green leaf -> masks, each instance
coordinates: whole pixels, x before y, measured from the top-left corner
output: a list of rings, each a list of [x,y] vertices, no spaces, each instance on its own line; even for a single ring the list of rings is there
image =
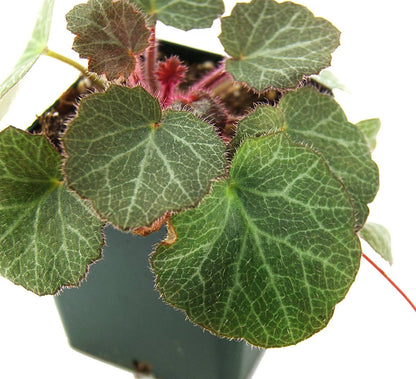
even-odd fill
[[[68,158],[65,167],[69,185],[82,196],[90,199],[98,213],[123,230],[128,230],[149,225],[168,211],[178,210],[196,205],[209,190],[211,180],[224,174],[225,162],[224,154],[225,146],[215,133],[212,126],[187,112],[167,110],[162,113],[158,101],[141,87],[130,88],[113,86],[107,92],[92,95],[82,100],[79,109],[78,116],[72,121],[64,138],[64,145]]]
[[[77,285],[85,275],[89,264],[100,257],[103,243],[102,223],[88,205],[65,186],[60,168],[62,163],[61,158],[44,136],[32,134],[10,127],[0,133],[0,273],[12,281],[40,295],[53,294],[64,286]]]
[[[146,25],[145,15],[133,5],[125,1],[99,0],[89,0],[88,3],[76,5],[66,16],[68,29],[76,35],[73,46],[74,50],[79,53],[81,58],[88,58],[88,69],[98,74],[105,74],[109,80],[121,77],[127,78],[135,67],[137,55],[143,52],[148,45],[148,40],[150,33]]]
[[[161,21],[167,25],[175,27],[184,30],[188,30],[198,28],[207,28],[211,27],[213,20],[219,17],[224,11],[224,5],[222,0],[130,0],[141,8],[146,11],[148,15]]]
[[[379,118],[375,118],[373,119],[369,119],[358,122],[356,125],[362,132],[364,135],[367,141],[369,147],[371,151],[375,151],[374,150],[376,146],[376,138],[381,126],[381,122]]]
[[[317,73],[322,69],[330,65],[331,54],[339,44],[339,31],[327,21],[321,18],[315,18],[307,8],[290,2],[277,3],[273,0],[253,0],[250,4],[242,3],[236,5],[230,16],[222,19],[222,32],[219,37],[226,51],[232,57],[226,60],[226,68],[234,77],[238,81],[246,82],[250,86],[260,91],[271,86],[279,88],[293,87],[306,75]]]
[[[228,179],[214,183],[212,192],[204,198],[198,207],[171,217],[171,223],[177,234],[177,242],[170,245],[161,244],[151,258],[158,288],[167,302],[183,310],[192,321],[219,335],[245,339],[252,344],[264,347],[274,347],[294,344],[310,336],[326,326],[337,303],[343,299],[355,276],[359,266],[361,248],[354,230],[353,208],[344,187],[331,173],[322,157],[305,147],[293,143],[282,133],[254,138],[246,138],[234,157]]]
[[[339,89],[343,91],[347,91],[347,87],[339,81],[339,80],[331,71],[327,70],[322,70],[319,75],[312,75],[311,78],[323,86],[332,90],[335,89]]]
[[[274,133],[282,130],[284,126],[284,116],[282,112],[279,108],[266,105],[258,105],[254,111],[240,121],[237,127],[235,136],[234,137],[230,144],[230,148],[232,152],[236,150],[247,135],[248,136],[261,136],[259,135]]]
[[[0,99],[13,87],[22,79],[36,61],[46,47],[48,40],[50,27],[54,4],[54,0],[45,0],[43,4],[34,27],[31,38],[26,47],[23,53],[16,64],[12,72],[0,85]]]
[[[363,228],[360,232],[360,237],[364,239],[381,257],[391,264],[393,263],[393,260],[391,248],[391,238],[389,233],[387,229],[383,226],[379,224],[371,223],[366,223]]]
[[[337,177],[341,179],[351,196],[356,209],[357,231],[363,226],[368,215],[368,209],[367,204],[373,200],[378,190],[379,183],[378,168],[372,159],[367,143],[363,135],[355,125],[349,123],[342,109],[332,97],[320,93],[312,87],[305,87],[289,93],[282,98],[279,104],[285,118],[286,131],[294,141],[307,144],[323,154],[329,165]]]
[[[19,90],[19,83],[16,83],[4,96],[0,98],[0,120],[5,116],[14,100]]]

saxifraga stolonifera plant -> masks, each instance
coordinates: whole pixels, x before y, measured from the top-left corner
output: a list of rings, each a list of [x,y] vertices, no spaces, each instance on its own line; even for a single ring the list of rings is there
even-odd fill
[[[388,232],[380,225],[366,223],[369,203],[374,199],[379,185],[378,168],[371,158],[380,121],[376,119],[350,124],[340,106],[317,82],[325,82],[325,76],[312,77],[330,64],[332,53],[339,44],[339,31],[328,21],[318,18],[301,5],[264,0],[237,4],[230,15],[222,18],[220,39],[228,56],[203,76],[190,80],[188,66],[176,56],[160,56],[155,35],[156,20],[184,30],[209,27],[224,10],[223,0],[188,1],[154,0],[90,0],[73,8],[67,15],[68,29],[76,35],[73,47],[83,58],[88,58],[88,69],[46,48],[54,0],[45,0],[31,40],[12,74],[0,87],[1,98],[18,82],[42,53],[75,65],[91,83],[88,94],[82,97],[71,117],[51,133],[54,115],[45,116],[39,134],[10,127],[0,133],[0,274],[40,295],[57,293],[63,286],[77,286],[86,274],[88,265],[100,258],[104,241],[102,229],[108,223],[123,231],[146,235],[167,224],[167,236],[150,257],[158,291],[166,302],[186,312],[190,320],[220,336],[243,339],[260,347],[279,347],[298,343],[326,326],[337,303],[344,298],[357,273],[362,255],[359,236],[369,242],[385,259],[391,260]],[[221,93],[237,85],[253,97],[249,110],[237,112]]]

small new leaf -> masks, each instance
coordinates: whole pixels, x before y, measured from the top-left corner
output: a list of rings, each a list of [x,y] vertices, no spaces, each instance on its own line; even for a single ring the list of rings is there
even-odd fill
[[[26,47],[23,53],[16,64],[11,74],[0,84],[0,99],[13,87],[22,79],[36,61],[46,47],[47,45],[54,3],[54,0],[45,0],[38,16],[31,38]]]
[[[104,74],[110,80],[122,77],[127,78],[134,69],[136,62],[136,56],[143,52],[148,45],[148,40],[150,33],[146,25],[145,16],[133,5],[123,0],[114,2],[110,0],[89,0],[88,3],[75,6],[66,16],[68,29],[76,35],[73,46],[74,50],[79,53],[81,58],[88,58],[88,66],[89,70],[98,74]]]
[[[222,0],[129,0],[144,10],[154,19],[158,19],[167,25],[175,27],[184,30],[203,28],[209,28],[215,19],[221,15],[224,11],[224,5]]]
[[[319,75],[312,75],[311,78],[315,81],[327,88],[331,89],[331,90],[335,89],[339,89],[343,91],[348,91],[347,87],[342,83],[339,80],[330,70],[326,69],[321,71]]]
[[[332,315],[335,305],[344,298],[358,270],[361,250],[359,240],[354,232],[353,207],[343,186],[332,174],[323,158],[309,149],[293,143],[282,133],[254,138],[246,138],[234,157],[228,179],[215,182],[211,193],[204,198],[198,207],[173,216],[169,222],[176,231],[177,242],[159,245],[151,259],[158,289],[167,302],[185,311],[190,320],[220,335],[235,338],[243,338],[252,344],[264,347],[272,347],[292,345],[310,336],[325,327]]]
[[[358,122],[356,125],[362,132],[364,135],[367,141],[369,147],[371,151],[375,151],[374,150],[376,146],[376,138],[381,126],[381,122],[379,118],[375,118],[373,119],[369,119]]]
[[[360,232],[360,237],[364,239],[374,250],[376,252],[391,265],[393,262],[391,247],[391,238],[389,233],[387,229],[383,226],[379,224],[371,223],[366,223],[363,228]]]
[[[209,190],[211,180],[223,175],[226,163],[224,155],[225,147],[214,131],[211,125],[197,118],[189,112],[166,110],[162,113],[159,102],[141,87],[129,88],[118,86],[112,86],[104,93],[90,95],[81,101],[77,117],[71,122],[64,138],[64,145],[68,158],[65,165],[65,170],[69,185],[82,196],[90,199],[98,213],[120,229],[127,230],[149,226],[168,211],[173,211],[196,205]]]
[[[242,3],[236,5],[230,16],[222,19],[222,32],[219,37],[226,51],[232,57],[226,60],[226,68],[234,77],[237,81],[241,81],[260,91],[272,86],[279,88],[294,87],[303,76],[317,73],[330,64],[331,54],[339,44],[339,31],[329,22],[321,18],[316,18],[307,8],[290,2],[278,3],[273,0],[253,0],[250,4]]]
[[[103,242],[102,223],[88,205],[65,186],[61,170],[61,158],[44,136],[31,134],[9,127],[0,133],[0,273],[10,280],[40,295],[53,294],[64,286],[78,285],[86,273],[88,264],[100,258]]]

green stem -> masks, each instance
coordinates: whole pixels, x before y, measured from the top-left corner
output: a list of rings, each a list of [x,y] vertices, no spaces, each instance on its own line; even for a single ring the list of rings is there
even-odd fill
[[[102,79],[97,75],[93,73],[88,71],[84,66],[77,62],[67,57],[49,49],[47,46],[43,51],[44,55],[54,58],[63,62],[70,65],[82,73],[86,77],[90,79],[97,87],[103,89],[107,88],[106,81]]]

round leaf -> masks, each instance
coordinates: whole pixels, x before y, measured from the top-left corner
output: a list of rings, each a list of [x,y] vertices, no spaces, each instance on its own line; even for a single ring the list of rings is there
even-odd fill
[[[187,30],[201,28],[207,28],[211,27],[213,20],[219,17],[224,11],[224,4],[222,0],[129,0],[145,10],[150,16],[161,21],[167,25],[175,27],[183,30]]]
[[[107,92],[92,95],[82,100],[79,109],[78,115],[71,123],[64,138],[64,146],[68,157],[65,168],[69,185],[82,196],[90,199],[98,213],[123,230],[128,230],[149,225],[169,211],[178,210],[196,205],[209,190],[211,180],[224,174],[225,162],[224,152],[225,146],[215,133],[212,126],[187,112],[166,110],[162,113],[158,101],[141,87],[130,88],[113,86]]]
[[[283,133],[255,138],[247,138],[237,152],[232,163],[229,179],[216,182],[210,195],[206,196],[198,207],[171,217],[171,223],[177,234],[177,241],[169,246],[161,244],[151,258],[153,270],[156,274],[157,287],[166,301],[183,310],[192,321],[219,335],[245,339],[252,344],[267,347],[292,345],[310,336],[324,327],[331,317],[335,306],[345,295],[354,279],[359,266],[361,248],[354,230],[353,208],[343,185],[333,176],[324,160],[310,149],[291,143]]]
[[[378,167],[371,158],[371,154],[365,138],[359,129],[348,121],[342,109],[334,99],[330,96],[322,94],[312,87],[305,87],[285,95],[281,100],[279,105],[284,114],[286,131],[294,141],[308,144],[323,154],[329,165],[337,177],[341,179],[351,196],[356,209],[357,230],[361,229],[367,218],[369,211],[367,206],[374,198],[378,190],[379,182]]]
[[[146,26],[145,16],[134,6],[124,1],[100,0],[89,0],[88,3],[75,6],[66,16],[68,29],[76,35],[72,48],[79,53],[81,58],[89,58],[88,69],[98,74],[105,74],[109,80],[121,77],[127,78],[134,69],[136,62],[135,55],[141,54],[148,45],[148,40],[150,33]]]
[[[85,202],[65,187],[60,167],[61,158],[44,136],[34,135],[9,127],[0,134],[0,273],[12,281],[40,295],[56,293],[62,286],[77,285],[85,275],[89,264],[100,257],[103,243],[102,223]]]
[[[304,75],[317,73],[330,64],[331,54],[339,44],[339,31],[327,21],[321,18],[315,18],[307,8],[290,2],[277,3],[273,0],[253,0],[250,4],[242,3],[236,5],[230,16],[222,19],[222,32],[219,37],[226,51],[232,57],[226,60],[226,68],[234,77],[237,81],[241,81],[260,91],[271,86],[279,88],[294,87]]]

